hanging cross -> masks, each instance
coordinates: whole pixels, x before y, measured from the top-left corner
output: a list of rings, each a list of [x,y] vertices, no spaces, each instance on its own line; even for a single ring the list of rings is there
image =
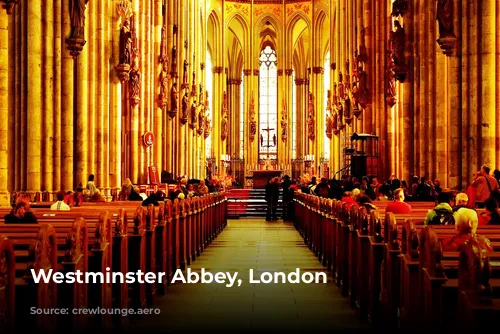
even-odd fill
[[[273,128],[265,128],[267,129],[262,129],[262,131],[267,131],[267,146],[264,146],[262,142],[261,145],[263,147],[268,147],[266,148],[273,147],[275,146],[273,144],[271,147],[270,142],[270,131],[276,130]]]

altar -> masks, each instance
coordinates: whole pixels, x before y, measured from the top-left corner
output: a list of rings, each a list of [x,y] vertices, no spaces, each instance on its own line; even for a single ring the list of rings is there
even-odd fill
[[[252,178],[253,184],[253,188],[256,189],[264,189],[269,179],[270,179],[274,177],[280,177],[283,171],[281,170],[256,170],[252,171],[253,176]]]

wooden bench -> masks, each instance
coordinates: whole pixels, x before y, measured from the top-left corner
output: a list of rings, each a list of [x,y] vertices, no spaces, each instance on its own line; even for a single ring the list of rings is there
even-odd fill
[[[18,299],[14,293],[20,291],[26,295],[17,285],[21,284],[36,290],[37,295],[45,298],[31,299],[36,307],[60,307],[64,305],[74,305],[67,307],[139,308],[155,304],[155,296],[165,294],[174,270],[187,265],[187,259],[194,261],[227,224],[225,193],[218,193],[191,199],[168,201],[158,207],[150,206],[145,208],[132,201],[118,206],[106,203],[97,203],[82,207],[74,208],[70,211],[52,211],[42,208],[33,210],[37,217],[39,224],[22,225],[18,224],[0,224],[0,254],[4,254],[8,257],[13,256],[13,265],[9,265],[9,270],[14,270],[13,278],[5,281],[6,290],[4,299],[0,299],[0,310]],[[33,264],[30,246],[34,238],[49,240],[54,244],[38,242],[55,259],[51,262],[45,263],[45,267],[60,270],[76,270],[82,268],[87,271],[105,272],[108,266],[114,272],[142,271],[147,272],[164,272],[168,275],[162,283],[150,284],[102,284],[76,285],[46,287],[41,284],[33,284],[25,274],[28,266]],[[111,318],[104,316],[87,319],[81,315],[64,319],[46,315],[36,317],[35,321],[31,322],[34,326],[42,325],[52,328],[63,326],[67,328],[85,327],[88,321],[99,328],[111,327],[122,328],[127,324],[129,318],[118,315]],[[79,222],[81,234],[86,233],[85,246],[70,246],[69,239],[80,243],[80,237],[74,237],[72,223]],[[15,320],[15,312],[5,312],[10,327],[14,327],[15,322],[19,328],[28,324]],[[15,307],[19,314],[28,314],[27,305],[17,303]],[[127,210],[130,214],[135,209],[131,223],[127,219]],[[18,283],[15,288],[11,288],[12,282]],[[10,210],[0,211],[7,214]],[[68,321],[68,326],[61,321]],[[37,263],[37,268],[43,267]]]

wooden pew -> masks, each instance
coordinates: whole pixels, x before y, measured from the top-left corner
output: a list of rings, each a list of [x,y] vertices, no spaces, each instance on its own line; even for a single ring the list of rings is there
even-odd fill
[[[489,330],[492,324],[499,320],[500,312],[500,299],[497,292],[494,292],[493,285],[499,286],[498,277],[494,278],[492,267],[499,264],[500,253],[496,252],[492,254],[485,251],[477,240],[472,240],[462,248],[460,255],[458,283],[459,290],[457,318],[456,327],[466,331],[474,331],[479,332]]]
[[[86,222],[83,218],[76,218],[70,228],[57,231],[51,224],[0,224],[0,234],[11,240],[14,249],[15,259],[15,270],[16,276],[15,297],[16,328],[26,328],[43,326],[54,329],[58,326],[69,328],[75,328],[86,324],[87,318],[83,316],[66,315],[58,317],[54,314],[48,315],[30,315],[30,307],[45,308],[54,308],[61,307],[76,308],[87,307],[88,303],[87,284],[83,283],[65,284],[46,283],[42,281],[35,285],[31,271],[31,269],[35,270],[35,274],[39,274],[42,269],[47,273],[51,268],[55,272],[74,272],[78,269],[85,273],[88,269],[88,243]],[[32,317],[33,321],[25,321]]]
[[[7,332],[13,331],[15,322],[15,305],[16,297],[15,293],[16,281],[16,268],[14,249],[11,240],[0,234],[0,276],[3,278],[0,281],[0,328],[3,328]]]

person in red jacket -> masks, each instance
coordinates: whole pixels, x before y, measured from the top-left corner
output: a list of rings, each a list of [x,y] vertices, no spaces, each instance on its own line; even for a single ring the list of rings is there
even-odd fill
[[[471,238],[476,237],[477,241],[481,244],[482,248],[489,252],[493,251],[490,240],[484,237],[475,235],[478,224],[478,217],[475,210],[466,208],[463,208],[456,212],[454,217],[456,234],[454,236],[445,238],[441,243],[443,251],[460,251],[461,246],[470,240]]]
[[[394,202],[390,203],[386,208],[386,213],[391,212],[395,214],[410,214],[412,213],[412,209],[411,205],[405,202],[404,201],[405,197],[403,188],[399,188],[394,191]]]

